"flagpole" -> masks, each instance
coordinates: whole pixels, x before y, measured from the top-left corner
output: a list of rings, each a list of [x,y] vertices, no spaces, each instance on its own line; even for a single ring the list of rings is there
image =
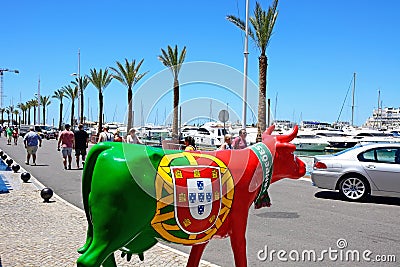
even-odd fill
[[[242,128],[245,129],[247,124],[246,120],[247,112],[247,82],[248,62],[248,30],[249,4],[249,0],[246,0],[246,14],[245,33],[244,54],[244,70],[243,91],[243,100],[242,121]]]
[[[37,95],[38,99],[38,120],[37,124],[39,125],[41,124],[40,121],[40,76],[39,74],[38,85],[38,91]]]

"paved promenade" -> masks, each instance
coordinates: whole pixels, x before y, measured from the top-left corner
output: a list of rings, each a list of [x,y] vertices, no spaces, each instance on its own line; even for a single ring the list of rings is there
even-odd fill
[[[65,201],[56,195],[52,197],[50,203],[44,203],[39,191],[44,187],[39,181],[32,177],[28,183],[21,182],[20,175],[25,169],[21,169],[17,174],[11,171],[0,171],[12,187],[9,193],[0,194],[0,267],[21,266],[35,266],[39,267],[46,266],[74,266],[79,254],[75,251],[84,244],[86,233],[86,219],[83,211]],[[145,258],[142,263],[136,255],[128,263],[125,258],[121,258],[119,252],[115,252],[118,266],[185,266],[188,255],[161,244],[158,244],[144,254]],[[202,260],[201,266],[216,266]],[[17,162],[23,167],[24,162]],[[0,142],[5,140],[1,137]],[[4,146],[2,142],[0,148]]]

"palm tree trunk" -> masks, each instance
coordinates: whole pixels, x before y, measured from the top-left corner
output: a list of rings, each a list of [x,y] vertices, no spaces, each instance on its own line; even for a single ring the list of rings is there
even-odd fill
[[[36,124],[36,107],[33,107],[34,113],[34,119],[33,124]]]
[[[173,95],[174,93],[173,100],[173,115],[172,134],[172,138],[174,139],[178,139],[178,116],[179,98],[179,84],[178,79],[174,79],[174,84]]]
[[[71,123],[70,124],[72,128],[74,124],[74,112],[75,104],[74,102],[76,101],[72,100],[71,115],[71,119],[70,121]]]
[[[45,111],[46,107],[44,104],[42,109],[43,117],[43,125],[45,125],[46,119],[45,120],[46,116],[46,112]]]
[[[133,95],[132,88],[128,88],[128,118],[127,127],[128,131],[132,128],[133,124],[132,111],[133,110],[132,97]]]
[[[98,136],[101,132],[103,128],[103,95],[100,91],[99,94],[99,120],[98,133],[97,132]]]
[[[28,111],[28,115],[27,122],[29,123],[26,123],[30,125],[31,123],[31,119],[30,110],[31,110],[29,107]]]
[[[64,103],[60,102],[60,106],[59,117],[59,126],[58,128],[61,132],[62,122],[62,116],[63,104]]]
[[[262,138],[261,139],[261,134],[265,131],[266,127],[266,87],[267,79],[266,81],[267,62],[267,58],[265,54],[261,54],[259,58],[259,93],[258,114],[258,125],[257,142],[260,142]]]

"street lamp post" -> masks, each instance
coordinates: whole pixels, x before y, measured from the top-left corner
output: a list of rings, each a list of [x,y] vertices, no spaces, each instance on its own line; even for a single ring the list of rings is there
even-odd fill
[[[38,119],[37,124],[40,125],[40,77],[39,75],[38,84],[38,91],[37,95],[38,107]]]
[[[12,70],[5,68],[0,68],[0,106],[2,109],[3,105],[3,97],[4,99],[3,90],[3,81],[4,83],[3,78],[4,72],[13,72],[17,74],[20,72],[17,70]]]
[[[83,92],[81,84],[80,71],[80,49],[78,49],[78,73],[74,73],[70,74],[73,76],[77,76],[78,97],[78,115],[79,123],[83,123],[83,108],[84,102],[83,104],[84,99],[83,96]]]

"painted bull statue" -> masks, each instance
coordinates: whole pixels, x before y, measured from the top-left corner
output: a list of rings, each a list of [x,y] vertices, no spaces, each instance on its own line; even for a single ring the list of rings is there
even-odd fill
[[[142,261],[145,252],[160,240],[193,246],[186,266],[198,266],[203,252],[209,240],[214,237],[230,237],[236,266],[247,266],[246,247],[246,230],[249,208],[254,203],[256,209],[270,205],[267,191],[269,184],[284,178],[299,178],[305,175],[305,164],[294,155],[295,146],[289,143],[296,135],[298,129],[296,125],[289,135],[271,135],[273,127],[268,128],[262,135],[262,142],[241,150],[224,150],[211,152],[170,150],[140,145],[107,142],[98,144],[90,150],[83,173],[82,184],[83,202],[88,224],[86,243],[78,251],[83,254],[77,260],[77,266],[116,266],[114,251],[122,250],[129,260],[132,254],[138,254]]]

